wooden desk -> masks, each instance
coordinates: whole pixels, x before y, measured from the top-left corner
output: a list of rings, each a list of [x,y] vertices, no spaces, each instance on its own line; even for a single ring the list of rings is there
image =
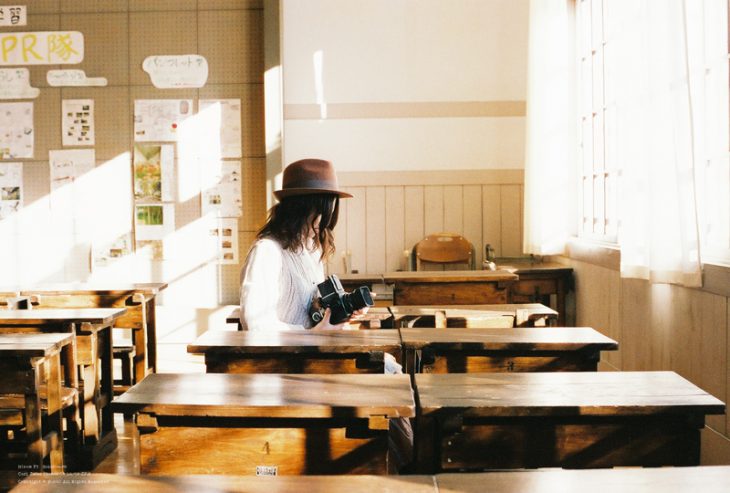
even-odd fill
[[[345,291],[349,291],[362,285],[372,287],[373,283],[394,284],[393,297],[393,305],[450,305],[504,303],[511,303],[510,286],[519,278],[515,274],[505,271],[440,271],[394,272],[372,275],[351,274],[340,276]]]
[[[153,432],[141,436],[141,469],[143,473],[172,474],[235,474],[251,475],[260,472],[280,474],[385,474],[388,470],[388,429],[390,419],[415,416],[415,407],[408,375],[301,375],[181,374],[152,374],[111,403],[115,412],[140,413],[137,424],[144,425],[145,417],[154,419]]]
[[[114,327],[132,330],[132,338],[135,349],[133,382],[139,382],[147,373],[155,372],[157,367],[156,326],[156,296],[167,287],[167,283],[145,283],[105,285],[94,283],[65,283],[34,286],[20,291],[20,294],[34,297],[42,308],[127,308],[127,313],[115,321]]]
[[[370,308],[370,310],[367,314],[359,316],[349,322],[350,328],[367,329],[390,328],[395,328],[392,322],[393,318],[386,307],[379,307],[375,306]],[[226,323],[235,324],[238,330],[243,330],[240,320],[240,308],[234,308],[226,318]]]
[[[0,414],[0,427],[24,428],[24,441],[26,445],[26,460],[13,471],[15,481],[34,472],[65,473],[64,456],[64,437],[62,392],[64,376],[66,386],[76,391],[75,338],[73,334],[0,334],[0,372],[4,376],[0,381],[0,410],[6,411]],[[42,421],[41,393],[45,399],[46,417],[44,427]],[[78,429],[73,430],[73,423],[69,423],[69,433],[75,432],[78,440]],[[44,459],[49,456],[50,469],[45,468]]]
[[[627,466],[698,466],[700,457],[700,434],[706,414],[724,414],[725,404],[672,372],[603,372],[557,373],[415,374],[415,381],[419,402],[419,416],[416,434],[417,469],[422,472],[549,467],[579,468]]]
[[[237,476],[187,475],[173,476],[137,476],[106,474],[98,474],[57,476],[48,475],[32,477],[15,489],[12,493],[89,493],[93,491],[107,491],[114,492],[143,491],[147,493],[202,493],[299,493],[303,492],[322,493],[386,493],[438,493],[433,476],[387,476],[365,475],[330,476],[283,476],[271,477]]]
[[[212,373],[384,373],[384,353],[390,353],[400,359],[400,337],[397,330],[367,331],[349,330],[293,330],[289,331],[208,331],[187,347],[188,353],[201,353],[205,355],[206,371]]]
[[[402,328],[400,331],[405,354],[406,368],[409,373],[539,372],[552,371],[596,371],[601,351],[618,349],[618,343],[590,328],[550,328],[468,329]]]
[[[730,484],[730,466],[702,466],[698,467],[662,468],[601,469],[591,470],[545,470],[517,472],[462,473],[438,474],[435,478],[438,491],[445,493],[481,493],[487,491],[506,493],[585,493],[589,492],[654,493],[726,493]]]
[[[528,260],[497,259],[498,268],[511,272],[519,276],[519,280],[511,286],[511,298],[514,303],[541,303],[553,307],[558,313],[558,326],[566,327],[566,297],[569,291],[573,289],[573,268],[558,263],[544,262],[533,263]],[[551,303],[551,296],[555,296],[555,301]]]
[[[387,308],[396,319],[397,325],[401,327],[428,327],[445,328],[449,327],[460,328],[474,327],[481,328],[533,327],[537,324],[554,325],[558,318],[558,312],[544,305],[537,303],[527,304],[498,304],[464,305],[420,306],[395,306]]]
[[[62,309],[0,310],[0,333],[37,332],[75,332],[77,348],[77,365],[83,392],[81,399],[83,403],[81,408],[84,440],[84,462],[81,467],[92,469],[109,453],[116,448],[117,439],[113,421],[113,417],[109,404],[112,399],[112,324],[126,312],[126,308],[108,308],[106,309]]]

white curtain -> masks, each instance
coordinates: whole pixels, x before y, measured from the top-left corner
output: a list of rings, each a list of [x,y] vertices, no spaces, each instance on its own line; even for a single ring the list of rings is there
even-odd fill
[[[562,254],[568,237],[575,235],[577,227],[577,179],[576,166],[577,148],[576,85],[575,21],[573,0],[530,0],[527,82],[526,143],[524,190],[524,252],[539,255]]]
[[[605,61],[607,104],[615,104],[615,122],[607,122],[606,146],[612,146],[620,171],[618,203],[619,211],[618,241],[621,249],[621,276],[690,286],[701,286],[700,239],[696,186],[697,158],[704,153],[700,136],[703,103],[702,84],[703,62],[701,53],[690,50],[694,43],[702,42],[703,29],[696,29],[697,23],[688,23],[687,5],[701,6],[702,1],[668,0],[615,0],[605,4],[604,26],[606,30]],[[689,77],[694,71],[697,77]]]

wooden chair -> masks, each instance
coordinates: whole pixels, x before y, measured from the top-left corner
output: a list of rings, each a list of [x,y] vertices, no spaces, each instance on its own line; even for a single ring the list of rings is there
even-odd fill
[[[444,267],[448,266],[450,269],[457,265],[464,264],[467,269],[474,269],[474,249],[472,244],[462,236],[454,233],[435,233],[427,236],[416,244],[414,248],[414,255],[416,259],[416,271],[426,270],[423,263],[429,263],[438,264]]]

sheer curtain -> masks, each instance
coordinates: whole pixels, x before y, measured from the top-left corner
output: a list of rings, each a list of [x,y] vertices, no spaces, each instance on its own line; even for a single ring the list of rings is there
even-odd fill
[[[577,180],[576,165],[577,147],[576,88],[575,67],[576,66],[574,0],[530,0],[527,83],[526,140],[524,191],[524,252],[538,255],[561,254],[568,238],[576,233],[577,219]]]
[[[606,104],[615,104],[615,121],[607,124],[606,146],[615,152],[620,173],[618,202],[619,212],[618,242],[621,249],[621,276],[692,286],[702,286],[696,185],[696,160],[703,152],[703,140],[699,136],[703,95],[700,89],[703,65],[691,48],[694,43],[701,42],[702,30],[691,29],[685,0],[621,0],[604,4]],[[693,0],[687,3],[698,5],[702,3]],[[696,78],[688,76],[697,70]]]

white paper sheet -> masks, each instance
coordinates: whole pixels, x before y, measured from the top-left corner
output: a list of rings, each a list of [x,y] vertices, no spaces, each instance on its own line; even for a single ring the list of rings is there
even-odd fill
[[[150,141],[177,141],[178,130],[183,121],[192,115],[193,101],[188,99],[160,99],[158,100],[135,100],[134,125],[135,141],[139,142]]]
[[[42,65],[71,64],[77,64],[82,62],[84,58],[84,38],[82,33],[77,31],[40,31],[38,32],[0,32],[0,46],[4,49],[0,50],[0,65],[9,66]]]
[[[23,186],[22,163],[0,163],[0,220],[4,219],[19,210],[23,204]]]
[[[95,151],[91,149],[75,149],[71,150],[55,150],[49,151],[51,190],[50,205],[54,228],[59,232],[70,232],[74,235],[81,232],[77,230],[77,218],[83,222],[82,217],[89,211],[83,210],[83,204],[88,204],[87,190],[77,187],[75,182],[83,175],[92,171],[95,166]]]
[[[62,100],[62,138],[64,146],[91,146],[95,145],[94,113],[94,101],[89,99]]]
[[[2,68],[0,71],[0,99],[29,99],[36,98],[41,91],[37,88],[30,87],[30,71],[26,68]]]
[[[87,77],[87,76],[84,70],[76,69],[54,69],[47,72],[46,77],[48,84],[53,87],[62,87],[67,86],[71,87],[96,86],[107,86],[108,82],[105,77]]]
[[[133,240],[131,232],[122,235],[110,242],[104,243],[99,243],[95,242],[92,246],[92,269],[107,266],[133,253]]]
[[[134,144],[134,184],[135,200],[146,202],[165,202],[174,200],[174,146],[167,144]]]
[[[55,150],[49,151],[50,172],[51,182],[51,192],[59,188],[71,184],[78,178],[94,169],[95,165],[95,153],[94,149],[73,149],[69,150]]]
[[[34,145],[33,103],[25,102],[20,103],[0,103],[0,159],[29,158],[33,158]]]
[[[135,204],[136,241],[157,240],[162,240],[168,235],[174,232],[175,218],[175,213],[174,204]]]
[[[222,264],[238,264],[239,257],[238,252],[238,220],[234,218],[209,218],[208,239],[212,246],[210,250],[217,252],[217,263]]]
[[[242,138],[241,115],[241,99],[201,99],[199,102],[200,107],[199,112],[201,113],[212,108],[216,105],[220,107],[219,136],[221,157],[226,158],[238,158],[242,157]]]
[[[27,25],[27,9],[25,5],[12,5],[10,6],[0,6],[0,26],[4,27],[13,26],[23,26]]]
[[[146,57],[143,63],[143,70],[148,73],[153,85],[158,88],[199,88],[204,86],[208,77],[208,64],[206,59],[202,55],[192,54],[187,55],[158,55]]]
[[[203,189],[201,195],[201,210],[203,215],[211,214],[220,217],[241,217],[243,207],[241,186],[241,161],[221,161],[211,166],[201,165],[202,172],[207,175],[203,181]]]

